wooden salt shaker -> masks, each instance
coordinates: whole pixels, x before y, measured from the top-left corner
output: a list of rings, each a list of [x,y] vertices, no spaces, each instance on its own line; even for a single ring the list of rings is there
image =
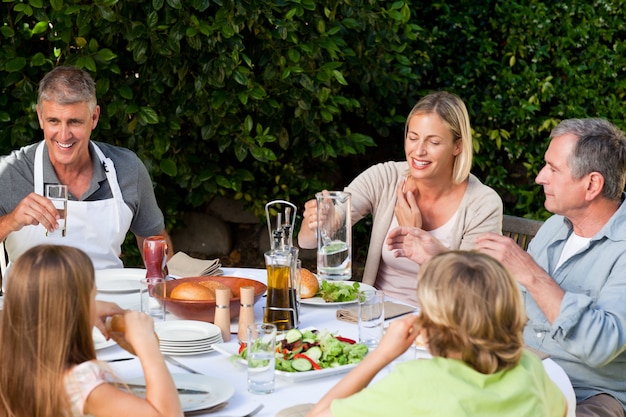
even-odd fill
[[[220,328],[223,340],[225,343],[231,339],[230,322],[230,306],[231,292],[230,288],[216,288],[215,292],[216,298],[215,315],[214,324]]]
[[[254,286],[242,286],[240,289],[240,308],[239,312],[238,335],[239,342],[247,342],[247,327],[255,322],[254,313]]]

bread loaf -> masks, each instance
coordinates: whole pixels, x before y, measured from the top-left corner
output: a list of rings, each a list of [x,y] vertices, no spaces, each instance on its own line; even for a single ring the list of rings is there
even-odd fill
[[[213,289],[208,288],[200,283],[192,282],[185,282],[180,284],[173,288],[170,294],[170,298],[174,299],[196,301],[207,301],[215,299],[215,293]]]
[[[307,269],[302,267],[301,272],[301,286],[300,295],[302,299],[311,298],[315,296],[319,290],[319,282],[316,276]]]

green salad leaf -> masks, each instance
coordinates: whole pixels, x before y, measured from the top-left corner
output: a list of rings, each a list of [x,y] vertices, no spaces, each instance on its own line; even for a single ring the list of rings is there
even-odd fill
[[[357,299],[360,286],[359,282],[354,282],[350,285],[344,282],[332,282],[323,280],[321,284],[319,294],[325,302],[342,302],[353,301]]]

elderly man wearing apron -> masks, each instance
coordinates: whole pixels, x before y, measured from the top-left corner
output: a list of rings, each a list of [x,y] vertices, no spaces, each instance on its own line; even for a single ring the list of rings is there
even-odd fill
[[[145,237],[158,234],[167,237],[170,257],[173,252],[170,238],[165,228],[163,215],[157,204],[149,174],[140,159],[130,150],[90,140],[91,133],[98,124],[100,109],[96,102],[95,83],[87,72],[73,67],[57,67],[40,81],[37,108],[38,119],[44,135],[44,141],[27,146],[0,159],[0,241],[4,240],[9,261],[15,260],[21,253],[38,244],[60,244],[78,247],[90,256],[96,269],[119,268],[123,266],[120,256],[121,248],[128,230],[135,234],[140,250]],[[44,184],[64,184],[68,186],[66,237],[49,237],[46,232],[58,228],[57,211],[50,200],[43,196]]]

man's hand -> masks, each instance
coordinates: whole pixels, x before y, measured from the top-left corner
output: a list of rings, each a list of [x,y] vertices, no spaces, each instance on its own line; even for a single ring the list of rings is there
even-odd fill
[[[31,225],[37,225],[41,224],[47,231],[51,232],[58,228],[58,223],[57,221],[60,217],[57,210],[49,199],[33,192],[25,197],[16,207],[13,211],[2,217],[2,224],[7,236],[11,232],[20,231],[24,226]]]
[[[559,315],[561,303],[565,294],[563,290],[542,267],[535,262],[531,255],[518,246],[513,239],[493,233],[487,233],[478,237],[475,241],[475,249],[499,260],[509,271],[519,284],[525,287],[551,324]]]
[[[521,285],[527,286],[529,277],[537,267],[541,273],[546,273],[536,263],[532,257],[525,251],[511,238],[494,233],[486,233],[476,238],[474,249],[489,255],[501,262],[517,280]]]
[[[449,250],[440,243],[433,235],[428,232],[418,228],[410,227],[397,227],[390,231],[386,242],[389,250],[394,252],[394,257],[406,257],[410,259],[414,262],[421,265],[440,253]]]
[[[96,307],[97,315],[98,319],[95,324],[97,328],[101,331],[105,338],[108,340],[110,336],[109,336],[104,324],[107,318],[115,314],[122,314],[126,311],[115,303],[98,300],[96,300]]]

